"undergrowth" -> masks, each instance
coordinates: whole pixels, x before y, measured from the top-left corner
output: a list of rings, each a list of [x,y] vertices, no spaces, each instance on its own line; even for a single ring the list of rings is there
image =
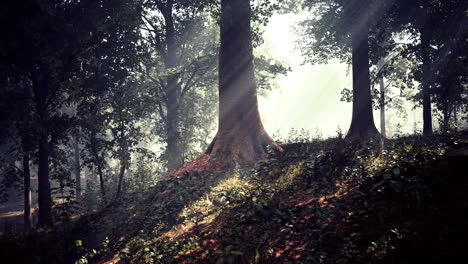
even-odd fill
[[[283,145],[285,152],[258,162],[254,168],[236,168],[223,174],[194,173],[180,177],[168,177],[137,198],[129,197],[98,212],[84,217],[50,232],[40,231],[2,240],[2,247],[25,262],[46,263],[290,263],[453,263],[463,254],[467,236],[466,219],[467,195],[466,180],[461,176],[466,163],[468,140],[467,133],[449,136],[429,138],[410,137],[382,142],[349,142],[340,137],[324,140],[305,140],[299,143],[289,142]],[[30,254],[19,254],[26,249]]]

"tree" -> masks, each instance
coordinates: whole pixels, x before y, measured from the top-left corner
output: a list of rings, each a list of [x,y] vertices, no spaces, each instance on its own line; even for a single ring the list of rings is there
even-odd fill
[[[369,67],[369,22],[367,19],[368,15],[364,14],[361,19],[357,19],[356,23],[362,27],[351,31],[352,63],[353,95],[353,106],[351,123],[347,137],[353,137],[366,138],[374,135],[378,133],[374,123],[372,110],[370,74]],[[360,10],[359,6],[353,6],[352,8],[356,10]]]
[[[468,102],[467,97],[468,77],[466,76],[467,68],[467,63],[466,48],[463,44],[466,40],[468,36],[466,17],[465,11],[468,7],[467,1],[453,0],[441,2],[437,5],[432,6],[431,18],[437,22],[437,28],[433,28],[431,44],[434,48],[432,51],[432,60],[433,70],[429,73],[433,75],[432,90],[433,99],[436,107],[442,115],[440,119],[440,130],[444,133],[455,127],[450,121],[456,121],[457,112],[462,112],[467,109]]]
[[[271,139],[263,127],[258,110],[257,96],[253,60],[250,20],[251,12],[249,0],[236,0],[232,1],[222,0],[221,5],[219,62],[219,105],[218,130],[216,135],[206,151],[192,162],[179,169],[176,173],[183,173],[193,171],[206,171],[221,170],[234,164],[251,165],[266,155],[269,147],[273,151],[282,151],[281,147]]]
[[[413,74],[415,79],[419,82],[421,91],[417,100],[422,102],[423,110],[423,135],[430,135],[433,133],[432,120],[432,100],[436,99],[436,105],[442,112],[449,113],[448,109],[442,101],[448,102],[447,97],[439,95],[444,94],[454,94],[461,95],[463,85],[456,85],[451,87],[461,87],[457,89],[453,89],[453,93],[447,93],[443,92],[444,88],[452,86],[448,83],[458,83],[456,75],[461,76],[458,74],[453,75],[452,73],[464,71],[457,61],[458,54],[463,54],[460,44],[466,40],[466,23],[462,22],[465,15],[464,11],[467,7],[466,1],[461,0],[433,1],[420,0],[410,1],[399,0],[395,2],[398,9],[395,21],[395,27],[400,28],[406,31],[415,43],[414,45],[408,45],[406,53],[415,57],[420,61],[420,65]],[[461,101],[455,99],[458,95],[450,98],[454,102]],[[443,85],[438,81],[445,80]]]
[[[187,146],[182,129],[185,125],[182,120],[188,116],[192,116],[196,113],[186,112],[180,112],[194,101],[188,98],[194,88],[210,93],[211,85],[205,85],[206,81],[213,83],[216,66],[216,53],[215,48],[216,40],[214,27],[211,26],[205,8],[205,1],[168,0],[170,1],[150,0],[145,2],[147,9],[143,17],[145,24],[142,28],[146,31],[145,40],[149,47],[150,59],[143,62],[148,82],[153,86],[155,102],[161,122],[164,126],[158,129],[165,145],[164,160],[166,161],[168,170],[173,170],[178,168],[182,165],[184,160],[183,153]]]
[[[1,27],[6,39],[0,46],[3,67],[11,75],[27,79],[30,85],[19,88],[32,87],[32,102],[34,114],[35,136],[38,140],[37,146],[38,152],[39,217],[38,226],[50,226],[52,222],[52,203],[49,176],[49,157],[53,150],[67,135],[68,129],[74,125],[69,115],[61,114],[60,109],[71,100],[74,91],[73,81],[83,64],[98,47],[106,46],[108,53],[117,52],[124,46],[111,46],[107,45],[110,30],[119,34],[119,40],[125,40],[127,36],[135,33],[135,22],[133,13],[138,12],[132,1],[92,1],[88,0],[80,1],[64,1],[57,0],[48,2],[26,1],[6,1],[2,2]]]
[[[198,1],[177,0],[169,1],[148,0],[145,4],[147,11],[143,18],[146,23],[143,28],[146,33],[145,40],[149,47],[150,58],[144,62],[148,83],[153,86],[155,103],[158,114],[155,118],[156,135],[165,146],[162,157],[165,161],[169,170],[177,169],[188,160],[193,159],[193,155],[206,148],[205,138],[210,134],[216,117],[215,102],[217,83],[216,66],[219,41],[217,26],[215,22],[219,19],[219,2],[210,0]],[[288,70],[275,61],[259,55],[255,60],[257,81],[260,89],[269,89],[268,84],[269,79],[280,73],[284,73]],[[252,19],[264,25],[277,6],[264,0],[253,3]],[[254,46],[261,43],[260,31],[257,27],[252,33],[254,41]]]
[[[22,166],[21,170],[17,169],[16,171],[19,177],[15,179],[20,180],[22,177],[23,190],[24,212],[24,226],[25,230],[29,230],[32,226],[31,217],[31,188],[30,159],[34,156],[35,144],[34,140],[30,134],[34,127],[32,123],[32,107],[30,103],[31,99],[31,86],[27,80],[11,73],[5,67],[1,71],[0,106],[0,121],[2,125],[2,131],[0,134],[0,144],[10,145],[18,155],[18,159],[22,160]],[[12,145],[11,142],[17,142]],[[16,184],[20,184],[19,180]]]
[[[98,60],[96,65],[89,65],[81,77],[81,85],[90,87],[80,95],[82,99],[79,105],[77,114],[83,133],[84,150],[83,148],[84,164],[91,169],[95,169],[99,177],[101,196],[105,204],[110,189],[105,186],[104,170],[108,167],[106,160],[110,158],[116,159],[119,163],[119,172],[117,176],[117,185],[115,189],[116,198],[119,198],[123,190],[125,173],[130,168],[131,156],[135,149],[136,144],[142,140],[143,135],[142,126],[142,119],[146,118],[151,109],[148,88],[139,80],[131,67],[132,62],[123,62],[115,58],[103,65]],[[118,72],[109,71],[109,68],[119,68]]]
[[[379,60],[371,72],[371,82],[373,86],[378,86],[378,89],[372,89],[372,96],[374,108],[380,111],[380,133],[385,137],[387,136],[387,132],[386,121],[387,121],[386,112],[387,107],[398,110],[401,114],[404,111],[403,106],[402,96],[404,89],[413,88],[413,86],[410,72],[415,68],[415,63],[402,56],[402,53],[405,49],[405,44],[398,44],[393,47],[391,53]],[[396,88],[400,90],[398,95],[394,95],[391,90],[392,87]]]
[[[431,49],[432,51],[431,42],[431,32],[434,27],[433,21],[431,21],[431,9],[429,1],[417,1],[404,8],[410,8],[410,10],[417,10],[419,7],[421,15],[414,15],[412,21],[413,25],[419,33],[420,37],[420,43],[419,50],[422,63],[421,69],[422,89],[423,123],[423,135],[427,136],[432,135],[433,131],[432,120],[431,95],[430,91],[431,87],[431,75]]]
[[[312,11],[312,16],[301,24],[303,31],[302,40],[300,46],[303,53],[306,57],[306,61],[314,63],[325,63],[334,57],[352,65],[353,87],[352,91],[353,109],[351,124],[347,136],[352,137],[368,138],[379,134],[375,126],[373,118],[371,95],[370,65],[374,50],[383,39],[389,39],[385,23],[394,11],[394,7],[391,2],[378,0],[352,1],[336,0],[332,1],[316,0],[304,1],[303,7]]]
[[[111,91],[109,101],[110,103],[109,126],[112,136],[111,144],[114,146],[113,151],[113,157],[119,161],[119,171],[116,195],[117,200],[121,197],[123,190],[123,185],[125,172],[130,168],[131,155],[135,150],[136,144],[143,138],[142,127],[139,123],[144,116],[148,108],[146,104],[149,100],[145,100],[145,93],[139,88],[143,87],[134,78],[130,77],[121,83],[118,83]]]
[[[103,123],[99,117],[88,117],[90,118],[83,122],[83,134],[86,138],[83,139],[85,143],[84,148],[84,166],[85,164],[91,169],[95,169],[99,179],[99,188],[102,200],[105,204],[106,198],[106,192],[104,175],[104,171],[106,167],[106,152],[110,150],[109,144],[107,140],[105,140],[105,130],[102,129]]]
[[[31,215],[31,181],[30,168],[29,164],[30,160],[29,155],[25,154],[23,156],[23,175],[24,183],[23,181],[24,187],[24,218],[23,216],[24,226],[25,230],[29,230],[32,226]]]
[[[76,198],[78,201],[81,200],[81,171],[80,154],[79,135],[79,131],[75,131],[75,137],[72,144],[73,144],[73,163],[75,178],[75,188]]]

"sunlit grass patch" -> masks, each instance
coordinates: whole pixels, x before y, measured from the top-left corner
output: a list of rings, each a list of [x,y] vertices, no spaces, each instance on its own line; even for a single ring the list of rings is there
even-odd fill
[[[282,168],[278,170],[280,171],[275,171],[272,173],[278,173],[279,177],[275,180],[274,184],[278,189],[279,190],[283,190],[291,186],[297,179],[297,178],[303,174],[305,169],[304,167],[305,161],[301,161],[296,163],[291,164],[285,168]]]

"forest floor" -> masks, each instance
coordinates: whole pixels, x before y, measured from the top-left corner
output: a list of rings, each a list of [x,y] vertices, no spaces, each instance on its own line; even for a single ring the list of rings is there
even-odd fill
[[[468,256],[468,192],[466,174],[468,159],[468,132],[428,138],[414,136],[374,143],[351,143],[341,138],[284,144],[285,153],[271,156],[257,163],[254,168],[238,168],[223,174],[193,173],[178,177],[169,176],[146,193],[129,195],[121,202],[112,204],[100,211],[59,226],[52,230],[38,230],[25,234],[18,234],[0,239],[0,259],[12,259],[16,263],[273,263],[458,263],[459,258]]]

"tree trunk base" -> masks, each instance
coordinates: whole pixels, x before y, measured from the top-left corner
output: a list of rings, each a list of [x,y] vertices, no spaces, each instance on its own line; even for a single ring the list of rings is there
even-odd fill
[[[195,172],[223,172],[235,166],[252,166],[258,161],[265,158],[270,153],[276,153],[284,151],[274,140],[270,138],[264,130],[259,133],[249,133],[243,136],[238,133],[229,132],[224,134],[219,132],[215,137],[205,152],[192,161],[174,172],[173,174],[179,176]]]
[[[366,129],[358,129],[351,127],[346,136],[347,139],[372,139],[379,138],[379,139],[383,137],[379,132],[375,126],[371,126]]]

